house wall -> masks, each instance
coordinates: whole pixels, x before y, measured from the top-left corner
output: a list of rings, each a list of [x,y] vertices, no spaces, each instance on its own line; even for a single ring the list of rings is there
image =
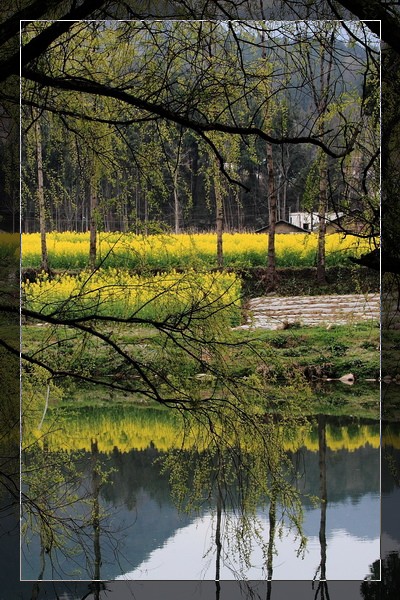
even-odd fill
[[[292,212],[289,216],[290,223],[299,227],[306,230],[312,230],[318,222],[319,217],[317,213],[301,212]]]
[[[326,229],[326,233],[330,234],[331,233],[340,232],[344,230],[351,232],[357,233],[361,233],[366,226],[366,223],[359,221],[355,219],[343,219],[341,222],[341,227],[339,227],[337,223],[328,223]]]
[[[289,223],[277,223],[276,226],[276,233],[303,233],[301,229],[296,228],[292,227]]]
[[[318,213],[302,212],[292,212],[289,216],[290,223],[299,227],[303,229],[311,231],[318,227],[319,221],[319,217]],[[339,216],[339,217],[344,213],[328,212],[326,215],[327,227],[330,225],[329,222],[335,219]]]

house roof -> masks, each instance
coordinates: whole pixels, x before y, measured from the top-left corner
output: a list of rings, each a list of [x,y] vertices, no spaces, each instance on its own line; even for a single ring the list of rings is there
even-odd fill
[[[286,220],[281,219],[281,220],[276,221],[276,227],[279,225],[284,225],[286,226],[294,232],[309,233],[310,233],[310,230],[303,229],[303,228],[293,224]],[[255,230],[255,233],[261,233],[265,232],[269,230],[269,225],[267,225]]]

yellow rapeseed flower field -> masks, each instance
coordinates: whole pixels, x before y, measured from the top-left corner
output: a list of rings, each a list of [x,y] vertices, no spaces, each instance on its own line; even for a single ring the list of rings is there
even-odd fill
[[[137,275],[122,269],[112,268],[98,270],[94,273],[82,270],[78,275],[64,274],[51,279],[45,274],[36,281],[23,283],[26,307],[48,314],[56,309],[71,317],[86,315],[105,315],[127,319],[133,317],[160,320],[172,314],[188,310],[192,307],[213,314],[218,310],[223,310],[232,323],[237,323],[240,317],[240,307],[241,285],[239,278],[233,273],[199,273],[192,270],[178,273],[174,270],[149,276]]]
[[[114,232],[99,234],[97,253],[99,264],[105,267],[144,268],[195,268],[216,266],[216,235],[212,233],[192,234],[160,234],[147,236]],[[89,233],[66,232],[62,233],[53,232],[46,235],[51,268],[74,269],[84,268],[88,265],[89,247]],[[268,234],[245,233],[225,233],[223,237],[224,265],[243,267],[266,265]],[[306,234],[276,234],[276,249],[277,265],[283,267],[315,266],[318,236],[314,233]],[[342,264],[348,255],[357,256],[371,249],[370,242],[351,235],[345,236],[339,233],[327,235],[326,242],[327,265]],[[22,235],[22,259],[24,267],[38,267],[40,263],[40,235],[36,233]]]

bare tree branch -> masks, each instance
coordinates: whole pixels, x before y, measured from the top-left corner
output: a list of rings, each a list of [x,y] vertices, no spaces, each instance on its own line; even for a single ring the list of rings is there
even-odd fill
[[[273,137],[258,127],[234,126],[216,122],[207,122],[188,117],[161,104],[154,103],[121,90],[107,85],[82,78],[71,79],[54,77],[36,71],[28,67],[22,67],[22,76],[41,85],[69,91],[73,91],[97,95],[116,99],[149,113],[154,114],[195,131],[200,134],[212,131],[216,131],[244,136],[257,136],[270,143],[279,145],[286,144],[311,144],[321,148],[326,154],[334,158],[341,158],[352,151],[356,132],[345,149],[340,152],[335,152],[320,139],[316,136],[285,136],[278,138]]]

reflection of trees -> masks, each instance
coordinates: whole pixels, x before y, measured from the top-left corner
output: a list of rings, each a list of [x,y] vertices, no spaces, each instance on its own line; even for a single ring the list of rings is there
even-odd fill
[[[269,536],[267,550],[267,600],[271,599],[272,590],[273,568],[274,544],[276,529],[276,498],[273,493],[270,498],[270,503],[268,516],[269,528]]]
[[[153,446],[140,451],[134,450],[123,454],[115,447],[112,453],[112,457],[113,472],[111,473],[108,481],[104,483],[102,490],[102,495],[106,500],[111,502],[116,506],[122,502],[131,510],[135,505],[137,494],[141,488],[145,488],[150,495],[159,505],[163,505],[169,502],[168,477],[162,473],[155,459],[159,456],[159,452]]]
[[[329,478],[329,488],[330,502],[341,502],[348,497],[353,503],[361,496],[372,493],[376,493],[379,489],[380,457],[377,450],[368,446],[358,448],[356,452],[343,449],[332,452],[328,448],[326,453],[327,463],[326,467]],[[319,477],[318,454],[302,448],[293,458],[296,470],[301,468],[308,474],[306,479],[298,481],[302,491],[305,495],[304,502],[307,507],[313,504],[306,494],[319,495]]]
[[[397,600],[399,596],[400,584],[400,554],[397,552],[392,552],[382,560],[375,561],[370,567],[370,574],[367,580],[363,581],[361,585],[361,592],[363,600]]]
[[[271,581],[273,577],[273,563],[274,545],[274,541],[276,529],[276,499],[274,495],[271,495],[268,515],[269,519],[269,535],[267,551],[267,580]]]
[[[191,515],[179,515],[171,504],[168,482],[169,473],[161,470],[166,458],[165,452],[158,452],[154,445],[145,450],[122,453],[115,448],[110,455],[100,452],[96,459],[99,463],[99,468],[110,473],[108,478],[101,486],[99,499],[112,507],[104,509],[108,515],[120,509],[123,514],[120,527],[122,533],[118,553],[124,562],[124,545],[129,537],[130,557],[135,552],[142,556],[156,547],[154,543],[161,545],[173,532],[178,525],[191,523]],[[240,472],[229,477],[229,464],[233,460],[215,453],[212,489],[204,487],[202,510],[207,506],[209,493],[215,519],[214,539],[218,536],[220,540],[219,552],[221,569],[225,563],[232,563],[226,553],[226,541],[230,536],[236,545],[238,526],[231,518],[225,526],[225,513],[231,514],[233,509],[240,518],[241,482],[244,478],[244,473]],[[369,466],[369,471],[378,471],[378,464],[375,469],[373,459],[379,452],[371,449],[347,453],[345,460],[342,451],[338,454],[326,449],[325,461],[329,480],[329,489],[336,488],[334,501],[343,501],[343,497],[354,497],[377,490],[377,486],[370,474],[367,485],[357,477],[355,487],[346,495],[353,469]],[[296,454],[284,452],[293,465],[287,474],[304,471],[307,475],[296,480],[303,505],[306,509],[310,501],[309,496],[320,496],[318,454],[302,449]],[[266,507],[266,517],[270,524],[270,537],[264,535],[260,542],[265,547],[265,573],[267,579],[273,576],[273,530],[279,532],[279,519],[274,514],[276,507],[279,516],[279,506],[273,492],[274,476],[268,482],[268,493],[260,500]],[[188,494],[199,484],[199,476],[195,468],[199,461],[193,458],[193,453],[188,449],[169,454],[179,457],[187,478]],[[87,501],[93,503],[93,495],[90,485],[92,480],[93,466],[90,452],[77,457],[76,467],[81,479],[88,482]],[[160,521],[166,525],[158,528],[156,533],[142,542],[138,541],[147,529],[161,512],[165,517]],[[102,540],[102,558],[105,565],[111,560],[106,536],[113,533],[103,526]],[[274,435],[286,446],[288,434],[297,432],[294,424],[280,438],[278,429]],[[256,528],[255,511],[247,510],[249,527]],[[90,564],[94,566],[93,528],[90,524],[91,530]],[[208,556],[215,560],[217,546],[213,543],[213,555],[211,549]],[[269,474],[264,465],[264,471],[259,470],[258,478]],[[236,457],[236,463],[246,460],[251,465],[251,459]],[[217,533],[218,511],[220,515],[221,525]],[[259,539],[253,536],[252,541],[254,546],[259,543]],[[242,440],[242,451],[245,456],[246,444]],[[125,506],[132,513],[132,517],[123,511]],[[224,451],[234,457],[234,449]],[[136,504],[139,518],[135,521],[135,508]],[[123,572],[128,571],[124,563]],[[368,476],[364,471],[364,481]],[[94,568],[90,573],[94,578]],[[216,502],[220,497],[219,508]],[[248,445],[248,454],[252,448]],[[339,483],[333,481],[336,477]]]
[[[326,578],[326,562],[327,556],[326,552],[327,548],[326,534],[326,530],[327,494],[326,461],[326,419],[324,415],[318,415],[319,463],[320,493],[321,512],[319,537],[321,552],[321,560],[314,579],[315,580],[319,572],[320,578],[315,595],[315,600],[319,597],[323,600],[329,600],[328,584]],[[314,589],[314,580],[313,587]]]
[[[99,496],[101,484],[101,474],[99,469],[97,440],[92,439],[91,443],[92,459],[92,499],[93,503],[92,512],[93,542],[94,548],[94,563],[93,580],[100,580],[101,555],[100,538],[100,509]]]
[[[223,506],[222,491],[218,484],[217,495],[217,501],[216,524],[215,536],[216,554],[216,567],[215,571],[216,593],[216,600],[219,600],[220,594],[220,566],[221,560],[222,542],[221,535],[222,513]]]
[[[278,505],[298,537],[299,551],[303,548],[306,542],[302,529],[302,508],[301,497],[295,486],[291,484],[292,465],[284,448],[284,435],[295,425],[288,418],[281,428],[271,420],[260,419],[256,426],[249,427],[247,423],[224,411],[215,422],[210,430],[208,423],[194,422],[187,418],[184,436],[189,436],[191,428],[195,427],[199,446],[186,451],[172,451],[163,458],[164,469],[169,473],[173,496],[179,508],[188,511],[212,505],[212,499],[216,500],[216,525],[214,541],[216,548],[216,579],[219,579],[222,562],[238,579],[246,579],[246,572],[251,565],[251,553],[256,543],[264,550],[266,576],[272,579],[272,560],[276,522],[276,509]],[[266,505],[268,500],[270,504],[269,518],[270,532],[269,540],[265,540],[257,513],[258,507]]]
[[[47,561],[51,565],[52,575],[59,572],[60,565],[55,557],[57,551],[66,551],[69,544],[75,537],[76,532],[82,525],[82,521],[75,519],[69,512],[70,506],[77,497],[76,493],[79,483],[74,466],[63,453],[50,453],[36,444],[23,454],[22,477],[21,531],[25,538],[28,550],[32,535],[37,534],[40,542],[40,571],[37,576],[39,580],[43,578]]]
[[[108,530],[103,526],[106,516],[102,510],[100,500],[100,490],[107,475],[99,459],[96,440],[92,440],[92,451],[86,464],[89,472],[89,486],[82,484],[82,474],[78,465],[82,458],[62,452],[49,452],[46,447],[42,449],[36,444],[23,452],[23,460],[22,481],[23,489],[21,507],[21,530],[27,554],[35,538],[39,541],[40,557],[38,580],[48,577],[48,572],[54,580],[70,577],[71,573],[65,571],[63,556],[67,557],[81,570],[86,562],[86,571],[93,580],[101,580],[101,533],[113,546],[117,543],[114,538],[117,532]],[[25,555],[24,560],[29,561],[29,557]]]

